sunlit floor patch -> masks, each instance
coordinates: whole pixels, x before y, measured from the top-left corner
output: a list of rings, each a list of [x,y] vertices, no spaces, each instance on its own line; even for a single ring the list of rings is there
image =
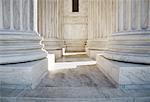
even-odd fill
[[[56,60],[56,61],[55,63],[55,58],[53,54],[49,54],[48,56],[49,64],[49,71],[61,69],[70,69],[77,68],[77,66],[88,65],[95,65],[96,64],[96,60],[95,62],[92,58],[91,60],[86,54],[79,53],[81,54],[69,55],[65,55],[65,56],[61,58]]]
[[[54,63],[53,67],[52,67],[48,70],[52,70],[65,69],[70,69],[77,68],[77,66],[86,65],[92,65],[96,64],[96,61],[83,61],[81,62],[66,62]]]

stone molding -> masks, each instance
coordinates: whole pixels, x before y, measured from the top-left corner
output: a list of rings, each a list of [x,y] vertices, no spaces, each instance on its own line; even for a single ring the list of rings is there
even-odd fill
[[[43,45],[39,42],[41,42],[41,37],[35,32],[22,32],[16,31],[18,32],[14,31],[0,31],[0,64],[16,63],[32,61],[41,59],[46,58],[47,54],[43,49]]]

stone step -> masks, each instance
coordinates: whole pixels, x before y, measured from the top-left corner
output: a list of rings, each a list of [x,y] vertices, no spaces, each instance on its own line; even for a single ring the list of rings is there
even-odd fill
[[[13,92],[9,91],[6,91],[9,93],[5,93],[5,96],[2,96],[1,100],[0,102],[150,102],[150,90],[126,90],[114,88],[105,88],[87,87],[44,87],[40,87],[36,89],[28,89],[20,91],[14,90]]]

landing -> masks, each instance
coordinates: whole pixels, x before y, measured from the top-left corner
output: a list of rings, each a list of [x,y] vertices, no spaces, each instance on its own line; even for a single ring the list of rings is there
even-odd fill
[[[77,68],[62,69],[50,70],[48,74],[42,81],[39,86],[35,89],[4,89],[0,90],[2,98],[1,98],[0,102],[150,102],[150,90],[128,90],[115,88],[110,82],[98,68],[96,65],[82,65],[80,66],[75,67]],[[80,61],[78,60],[83,61],[87,58],[86,62],[87,61],[92,60],[91,59],[84,55],[83,60],[81,59],[83,58],[78,56],[70,57],[71,56],[63,58],[63,60],[59,60],[60,62],[69,61]],[[74,60],[69,60],[69,59],[73,59]]]
[[[65,69],[56,70],[50,71],[48,75],[44,78],[40,85],[40,87],[113,87],[113,86],[104,75],[105,74],[102,74],[96,66],[97,65],[87,65],[85,66],[78,66],[77,68]]]

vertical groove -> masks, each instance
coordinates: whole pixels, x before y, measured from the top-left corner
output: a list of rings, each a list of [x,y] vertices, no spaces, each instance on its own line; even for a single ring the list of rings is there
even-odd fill
[[[42,25],[43,22],[42,15],[43,17],[42,12],[42,8],[43,10],[42,3],[43,3],[42,0],[38,0],[38,2],[39,8],[38,6],[39,10],[39,26],[38,27],[40,28],[38,28],[41,35],[43,36],[43,26],[42,28],[43,23]]]
[[[56,7],[57,12],[56,10],[57,22],[56,30],[58,32],[56,33],[57,35],[58,40],[59,38],[59,24],[60,26],[59,19],[59,3],[58,5],[59,1],[60,0],[57,0],[56,3],[57,6]]]
[[[55,24],[54,28],[55,30],[54,29],[55,37],[56,39],[57,37],[57,0],[54,0],[54,12],[55,16],[54,17],[55,21],[54,25]]]
[[[137,19],[137,30],[141,30],[140,19],[141,21],[141,15],[140,17],[141,13],[141,4],[140,0],[137,0],[137,8],[138,6],[137,11],[138,14],[136,15],[138,16]]]
[[[91,29],[90,24],[91,26],[90,21],[90,11],[91,9],[90,4],[90,0],[88,0],[88,8],[89,6],[88,11],[88,39],[90,39],[90,35]]]
[[[103,24],[104,20],[103,17],[104,19],[103,15],[104,17],[103,11],[104,7],[103,9],[104,5],[104,1],[102,0],[101,1],[101,25],[103,25],[101,31],[101,38],[103,38],[104,25]]]
[[[38,0],[38,31],[42,36],[41,27],[42,29],[41,24],[41,15],[42,17],[41,12],[41,2],[40,1],[42,0]]]
[[[123,14],[124,16],[123,11],[123,1],[125,0],[119,0],[119,31],[123,31],[123,18],[124,20]]]
[[[61,22],[61,39],[64,39],[64,28],[63,23],[64,25],[64,0],[60,0],[61,2],[61,19],[62,17]]]
[[[30,0],[28,0],[28,4],[27,7],[28,5],[27,9],[28,13],[27,11],[27,27],[29,32],[30,30]]]
[[[48,25],[46,25],[50,28],[47,29],[48,31],[47,30],[48,34],[47,38],[50,38],[52,36],[50,35],[51,33],[50,34],[51,27],[50,23],[51,25],[50,19],[51,21],[50,17],[52,16],[50,14],[51,10],[50,12],[51,8],[51,2],[52,1],[48,0],[47,4],[49,5],[47,9],[48,13],[48,15],[47,13],[48,17],[47,19]]]
[[[101,3],[101,8],[100,6],[101,16],[100,14],[101,18],[100,21],[101,19],[100,26],[101,24],[100,34],[100,38],[102,38],[102,32],[103,26],[102,25],[103,13],[103,8],[102,4],[103,6],[103,1],[102,0],[100,1]]]
[[[23,5],[22,3],[23,8],[22,11],[23,19],[22,17],[23,28],[24,32],[26,30],[28,30],[28,11],[27,13],[28,9],[28,0],[23,0]]]
[[[12,22],[13,22],[12,26],[13,28],[11,29],[20,30],[20,15],[21,11],[20,13],[20,8],[21,4],[20,6],[20,0],[12,0],[13,2],[13,9]]]
[[[116,9],[115,7],[116,11],[116,19],[115,17],[116,21],[116,32],[119,32],[119,0],[116,0]]]
[[[3,9],[2,7],[3,13],[3,21],[2,19],[3,23],[3,28],[6,29],[10,29],[11,20],[10,22],[11,18],[10,9],[10,0],[6,1],[8,0],[2,0],[2,2],[3,6],[2,4]]]
[[[149,10],[148,8],[149,12],[148,10],[149,14],[148,12],[149,16],[149,22],[148,26],[149,24],[149,29],[147,30],[150,30],[150,0],[149,3]]]
[[[21,5],[23,5],[22,0],[18,0],[20,1],[20,29],[22,32],[23,28],[23,24],[22,19],[23,21],[22,17],[23,19],[22,14],[22,10],[23,6]]]
[[[10,29],[13,30],[14,30],[14,25],[13,23],[14,19],[13,21],[14,17],[13,13],[14,15],[13,11],[14,7],[13,9],[13,0],[10,0]]]
[[[142,8],[141,12],[142,12],[141,16],[142,14],[141,21],[141,28],[143,29],[147,29],[148,27],[148,8],[149,10],[148,5],[148,0],[142,0],[141,3],[142,1],[141,5],[142,5],[141,9]]]
[[[106,4],[107,6],[107,0],[104,0],[104,9],[103,9],[105,13],[104,14],[104,29],[103,38],[105,38],[107,30],[107,9]]]
[[[101,8],[100,10],[101,4],[101,0],[98,0],[98,39],[100,37],[101,25],[100,26],[101,16]]]
[[[129,19],[128,24],[129,22],[128,27],[128,31],[131,31],[132,29],[132,25],[131,27],[132,23],[131,25],[132,21],[131,15],[132,17],[131,12],[132,14],[131,9],[132,6],[131,3],[133,1],[129,0],[128,1],[128,5],[127,3],[128,7],[128,21]]]
[[[128,7],[127,8],[128,4],[127,6],[127,0],[124,0],[123,3],[123,30],[126,31],[128,26],[127,27],[128,17],[128,11],[127,13]]]
[[[54,38],[54,33],[53,35],[54,28],[54,24],[53,15],[54,17],[53,8],[53,0],[51,2],[51,8],[52,6],[51,13],[51,22],[52,26],[51,24],[52,29],[51,30],[52,38]]]
[[[53,27],[52,22],[52,0],[50,0],[50,4],[49,2],[50,6],[50,10],[48,11],[50,11],[49,15],[50,15],[49,19],[49,23],[51,27],[49,30],[50,34],[50,38],[51,38],[53,37],[52,32],[52,28],[53,30],[52,25]]]
[[[95,11],[95,6],[96,2],[95,4],[96,0],[93,0],[93,24],[94,28],[93,26],[94,31],[93,35],[94,33],[94,41],[96,37],[95,38],[96,32],[96,25],[95,27],[96,23],[95,20],[96,22],[95,18],[96,20],[95,13],[96,9]]]
[[[45,31],[45,37],[48,38],[49,33],[49,29],[48,26],[49,28],[48,23],[48,19],[49,15],[48,17],[49,12],[48,14],[49,10],[48,8],[49,4],[48,6],[49,2],[48,4],[49,0],[45,0],[46,4],[45,2],[45,13],[46,11],[45,16],[45,21],[46,19],[45,24],[46,33]]]
[[[131,5],[132,5],[132,9],[131,13],[132,11],[131,16],[131,20],[132,24],[131,22],[132,30],[137,30],[137,22],[138,18],[137,20],[138,16],[138,10],[137,12],[138,9],[137,0],[132,0]]]
[[[35,9],[37,8],[33,7],[37,4],[33,1],[37,1],[35,0],[30,0],[30,12],[29,10],[30,14],[30,30],[33,31],[35,27],[34,24],[35,22],[36,24],[35,19],[36,21]],[[35,16],[35,17],[34,18],[34,16]]]
[[[3,16],[3,12],[2,5],[2,0],[0,0],[0,29],[3,29],[3,18],[2,20]]]
[[[43,36],[45,39],[45,0],[42,0],[42,30]]]

